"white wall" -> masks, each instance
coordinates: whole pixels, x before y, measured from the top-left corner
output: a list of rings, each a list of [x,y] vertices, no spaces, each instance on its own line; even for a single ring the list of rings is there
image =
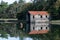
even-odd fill
[[[32,31],[34,26],[35,29],[34,30],[46,30],[46,26],[48,31],[49,29],[49,23],[38,23],[32,24],[31,22],[31,26],[29,27],[31,27],[31,31]],[[42,29],[41,28],[42,26]]]
[[[30,22],[36,21],[35,22],[35,23],[32,24],[32,23],[30,25],[31,28],[30,29],[32,32],[34,26],[35,28],[35,30],[41,30],[41,26],[43,31],[44,29],[45,31],[46,27],[48,27],[47,30],[49,30],[49,26],[48,28],[49,23],[45,23],[45,22],[49,22],[49,18],[48,20],[49,16],[48,14],[46,19],[46,15],[43,15],[41,19],[41,15],[34,15],[34,19],[33,20],[33,15],[31,15],[30,18],[31,21]]]

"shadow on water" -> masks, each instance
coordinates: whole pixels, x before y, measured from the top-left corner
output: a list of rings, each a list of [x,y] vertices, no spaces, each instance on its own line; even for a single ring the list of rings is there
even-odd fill
[[[18,37],[18,35],[21,40],[26,40],[26,38],[30,38],[32,40],[60,40],[60,25],[55,25],[51,24],[50,31],[46,34],[41,34],[37,35],[39,34],[31,35],[27,34],[29,33],[25,33],[25,31],[17,29],[16,28],[16,24],[0,24],[0,37],[3,38],[7,38],[9,37],[5,34],[9,34],[11,38],[12,37]]]

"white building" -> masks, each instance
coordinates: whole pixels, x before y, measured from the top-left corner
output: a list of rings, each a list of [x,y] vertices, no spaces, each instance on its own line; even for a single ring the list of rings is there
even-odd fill
[[[30,30],[29,34],[40,34],[47,33],[49,30],[49,15],[47,11],[29,11],[28,15],[26,16],[27,18],[27,20],[30,26],[30,28],[29,26]]]

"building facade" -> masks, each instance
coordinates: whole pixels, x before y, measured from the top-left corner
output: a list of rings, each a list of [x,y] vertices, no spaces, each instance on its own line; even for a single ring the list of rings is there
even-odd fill
[[[47,33],[49,30],[49,15],[47,11],[29,11],[27,16],[25,17],[27,17],[26,20],[28,21],[29,27],[28,29],[30,30],[29,34],[40,34]]]

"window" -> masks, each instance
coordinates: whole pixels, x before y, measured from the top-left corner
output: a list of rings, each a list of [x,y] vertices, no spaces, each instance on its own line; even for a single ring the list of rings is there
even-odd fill
[[[41,17],[42,19],[42,14]]]
[[[46,28],[47,30],[47,27]]]
[[[47,14],[46,17],[47,19]]]
[[[42,26],[41,29],[42,31]]]
[[[34,20],[34,15],[33,18]]]
[[[33,26],[33,31],[35,29]]]

